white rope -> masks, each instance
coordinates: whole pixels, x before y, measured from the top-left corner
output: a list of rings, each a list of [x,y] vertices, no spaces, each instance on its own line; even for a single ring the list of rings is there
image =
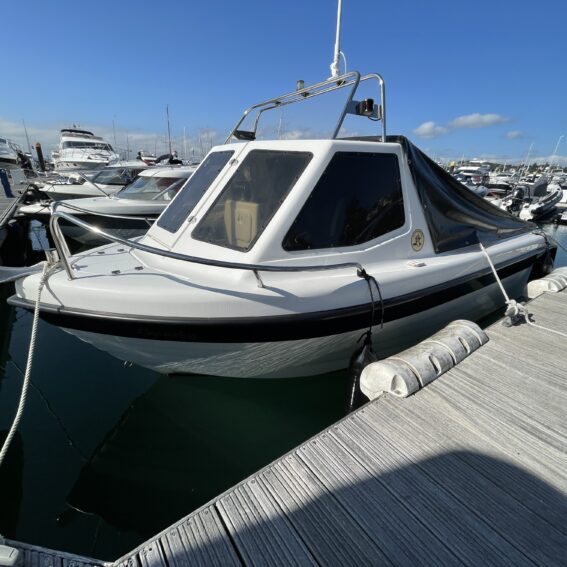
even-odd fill
[[[506,304],[509,304],[511,301],[498,275],[494,265],[489,255],[484,247],[482,243],[479,242],[479,246],[486,257],[494,275],[497,282],[500,288],[505,299]]]
[[[529,312],[528,315],[524,317],[528,325],[536,328],[556,334],[563,337],[567,338],[567,334],[557,330],[546,327],[533,323],[529,318]]]
[[[504,297],[507,308],[505,314],[506,317],[514,318],[515,317],[522,317],[529,326],[553,333],[563,337],[567,338],[567,334],[560,331],[539,325],[530,320],[530,314],[526,306],[519,304],[514,300],[511,300],[507,294],[499,276],[489,255],[482,243],[479,243],[480,249],[486,257]]]
[[[4,459],[21,420],[26,402],[32,367],[40,311],[39,307],[42,290],[46,281],[49,263],[45,261],[38,288],[38,292],[35,304],[28,355],[27,364],[21,391],[20,399],[17,411],[11,427],[0,452],[0,467]]]

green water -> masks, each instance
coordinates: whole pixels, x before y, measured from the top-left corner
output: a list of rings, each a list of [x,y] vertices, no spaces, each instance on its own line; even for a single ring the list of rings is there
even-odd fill
[[[21,426],[0,473],[0,534],[31,543],[111,560],[124,553],[344,415],[349,387],[346,372],[293,380],[244,380],[194,376],[169,378],[138,367],[124,367],[122,363],[46,323],[40,322],[30,394]],[[8,306],[4,299],[13,292],[10,286],[0,286],[0,429],[4,434],[14,417],[23,377],[18,369],[25,367],[32,314]],[[567,247],[567,227],[548,226],[544,229]],[[555,265],[567,265],[567,253],[559,249]]]

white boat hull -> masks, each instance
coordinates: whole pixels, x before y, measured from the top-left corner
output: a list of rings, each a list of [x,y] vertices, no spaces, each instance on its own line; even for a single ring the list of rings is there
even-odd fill
[[[255,343],[209,343],[169,341],[121,337],[96,333],[65,329],[69,333],[120,359],[129,361],[163,374],[198,374],[234,377],[278,378],[317,375],[346,368],[362,334],[365,329],[334,335],[308,339]],[[386,323],[382,329],[375,325],[373,335],[374,348],[379,358],[390,356],[420,341],[450,322],[458,318],[477,320],[488,315],[504,305],[501,289],[494,283],[457,299],[401,319]],[[523,294],[532,266],[503,280],[507,291],[513,298]]]

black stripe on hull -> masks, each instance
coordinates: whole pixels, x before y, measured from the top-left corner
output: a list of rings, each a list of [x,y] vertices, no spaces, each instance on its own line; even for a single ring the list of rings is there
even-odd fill
[[[371,303],[319,312],[277,316],[225,318],[173,319],[157,317],[133,317],[53,307],[41,307],[42,320],[67,329],[123,337],[166,341],[220,343],[258,343],[306,339],[339,334],[368,328],[372,307]],[[384,301],[384,323],[395,321],[439,306],[472,293],[495,282],[493,273],[489,269],[465,277]],[[532,267],[545,253],[540,252],[498,268],[499,278],[504,279]],[[32,309],[34,304],[30,301],[13,296],[8,300],[11,305]],[[375,324],[380,322],[382,313],[380,303],[375,301]]]

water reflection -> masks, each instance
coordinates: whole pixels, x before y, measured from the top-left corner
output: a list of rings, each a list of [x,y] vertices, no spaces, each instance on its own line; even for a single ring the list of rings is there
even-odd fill
[[[155,533],[257,470],[343,415],[347,388],[343,372],[327,376],[297,380],[241,380],[204,377],[163,377],[143,395],[136,399],[106,436],[82,470],[68,498],[68,503],[75,508],[98,515],[118,530],[133,530],[146,537]]]
[[[4,461],[0,469],[0,533],[6,537],[14,537],[20,512],[23,481],[23,441],[20,433],[16,432]],[[6,365],[9,360],[9,349],[12,325],[15,317],[15,309],[7,305],[6,300],[11,291],[4,286],[0,286],[0,394],[5,379]],[[2,447],[8,433],[9,427],[4,430],[0,431],[0,447]]]

